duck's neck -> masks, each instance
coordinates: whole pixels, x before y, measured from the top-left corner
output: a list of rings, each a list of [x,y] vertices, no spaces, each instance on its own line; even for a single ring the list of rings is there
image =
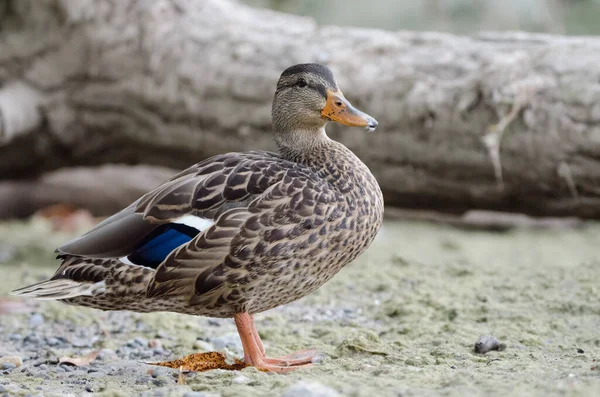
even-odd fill
[[[274,132],[275,141],[282,156],[287,160],[313,166],[314,161],[318,161],[322,157],[322,153],[327,152],[327,149],[333,142],[326,134],[324,127],[311,130],[295,130],[284,132]]]
[[[329,138],[326,133],[324,127],[314,131],[297,131],[280,134],[275,133],[275,140],[282,156],[287,160],[303,164],[312,168],[325,180],[343,192],[347,193],[356,192],[360,194],[364,194],[365,189],[371,189],[380,195],[380,189],[375,179],[367,167],[352,151],[342,144]]]

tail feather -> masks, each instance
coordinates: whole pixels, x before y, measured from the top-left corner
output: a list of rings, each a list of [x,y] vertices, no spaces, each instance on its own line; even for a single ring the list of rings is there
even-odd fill
[[[47,280],[18,289],[11,292],[12,295],[47,300],[66,299],[84,295],[94,295],[105,291],[105,281],[95,282],[80,282],[64,278],[61,279]]]

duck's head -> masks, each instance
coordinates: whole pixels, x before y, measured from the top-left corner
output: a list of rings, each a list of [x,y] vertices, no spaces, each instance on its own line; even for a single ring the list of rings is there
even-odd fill
[[[272,113],[274,131],[277,139],[285,139],[285,135],[301,133],[305,135],[318,134],[323,133],[325,124],[331,120],[348,126],[356,126],[363,127],[372,132],[377,126],[378,122],[374,118],[355,108],[344,96],[338,86],[330,69],[325,66],[318,64],[309,63],[291,66],[283,72],[278,82],[273,102]]]

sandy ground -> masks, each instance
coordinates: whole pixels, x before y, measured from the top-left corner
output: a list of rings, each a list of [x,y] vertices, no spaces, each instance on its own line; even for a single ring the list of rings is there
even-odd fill
[[[257,326],[271,356],[313,346],[327,355],[321,364],[286,375],[265,374],[249,368],[239,372],[215,371],[185,375],[185,385],[177,385],[177,371],[149,366],[145,362],[176,358],[189,353],[215,348],[239,353],[239,343],[232,321],[197,318],[169,313],[141,314],[122,312],[104,312],[47,302],[33,303],[26,313],[0,315],[0,356],[21,356],[23,363],[21,367],[0,369],[0,395],[60,396],[93,393],[103,396],[309,396],[535,396],[593,396],[600,392],[600,225],[592,224],[577,230],[517,230],[506,233],[468,232],[429,224],[409,223],[387,223],[371,249],[317,292],[293,304],[257,316]],[[0,290],[2,296],[13,288],[51,274],[56,266],[51,250],[69,237],[52,231],[44,221],[0,224],[0,257],[3,280]],[[508,347],[482,355],[473,352],[473,346],[480,335],[494,335]],[[80,357],[100,348],[99,358],[82,368],[57,363],[60,356]]]

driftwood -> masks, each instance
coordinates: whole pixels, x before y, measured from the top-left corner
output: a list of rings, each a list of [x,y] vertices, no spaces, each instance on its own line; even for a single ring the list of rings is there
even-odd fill
[[[0,7],[0,179],[30,178],[63,166],[103,164],[109,162],[133,164],[146,163],[179,169],[219,152],[273,147],[270,134],[270,105],[277,77],[285,67],[298,62],[322,62],[332,67],[347,98],[380,121],[379,131],[367,136],[362,131],[331,126],[329,134],[354,150],[373,170],[381,184],[388,206],[458,212],[473,208],[526,213],[537,216],[600,217],[600,39],[509,33],[462,37],[433,33],[393,32],[317,25],[310,19],[251,8],[226,0],[157,0],[153,2],[93,0],[3,0]]]

